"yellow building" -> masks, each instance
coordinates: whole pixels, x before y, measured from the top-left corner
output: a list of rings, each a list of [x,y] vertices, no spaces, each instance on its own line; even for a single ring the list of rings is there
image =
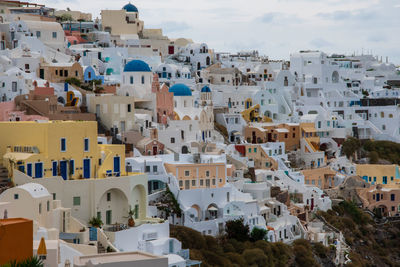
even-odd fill
[[[374,184],[395,184],[400,183],[400,176],[399,169],[398,165],[393,164],[393,165],[368,164],[367,164],[356,164],[356,174],[369,183]]]
[[[26,122],[0,122],[0,156],[3,160],[3,165],[8,168],[11,177],[13,176],[12,170],[17,169],[31,177],[36,178],[60,176],[65,180],[88,178],[101,178],[113,176],[122,176],[126,175],[124,166],[125,158],[125,149],[124,145],[98,145],[97,140],[97,122],[91,121],[56,121],[34,122],[28,121]]]
[[[139,13],[137,7],[129,3],[125,5],[122,9],[116,10],[101,10],[101,18],[102,24],[104,31],[108,32],[112,35],[141,35],[144,27],[143,21],[139,20]]]

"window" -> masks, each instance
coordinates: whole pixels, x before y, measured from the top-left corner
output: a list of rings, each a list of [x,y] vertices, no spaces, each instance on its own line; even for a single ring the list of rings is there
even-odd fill
[[[131,112],[131,104],[128,104],[127,107],[127,111],[130,112]]]
[[[110,202],[111,200],[111,192],[108,192],[107,195],[107,202]]]
[[[248,152],[251,153],[251,148],[250,149],[249,147]]]
[[[54,39],[57,38],[57,32],[54,32],[53,31],[52,36]]]
[[[29,70],[29,64],[25,64],[25,69],[28,70]]]
[[[202,179],[200,179],[200,186],[203,186],[204,184],[204,180]]]
[[[51,211],[50,210],[50,203],[51,202],[47,201],[47,212]]]
[[[143,76],[142,75],[141,80],[142,84],[145,84],[145,77]]]
[[[395,194],[391,194],[391,201],[395,201]]]
[[[153,167],[153,171],[155,174],[158,170],[158,168],[155,164]]]
[[[150,172],[150,166],[145,166],[145,172],[148,173]]]
[[[184,172],[185,176],[189,176],[190,175],[190,171],[187,170]]]
[[[78,77],[78,73],[79,75],[78,71],[75,71],[75,76]]]
[[[64,76],[67,77],[68,77],[68,70],[64,70]]]
[[[89,138],[84,138],[84,152],[89,152]]]
[[[79,196],[77,197],[73,197],[73,206],[80,206],[81,200]]]
[[[41,32],[40,31],[36,31],[36,37],[39,38],[41,37]]]
[[[206,177],[209,177],[210,175],[210,171],[206,171],[206,174],[205,172]]]
[[[56,200],[56,193],[52,193],[53,199],[54,200]]]
[[[70,160],[69,163],[70,163],[69,167],[70,171],[70,173],[72,176],[75,172],[74,160]]]
[[[192,180],[192,186],[196,186],[196,180]]]
[[[65,152],[66,150],[66,138],[61,138],[61,152]]]
[[[171,143],[175,143],[175,138],[171,138]]]
[[[130,84],[133,84],[134,82],[134,80],[133,76],[130,76]]]
[[[12,92],[17,92],[17,82],[12,82]]]
[[[182,187],[183,187],[183,181],[181,179],[179,182],[179,186]]]
[[[14,194],[14,199],[17,200],[19,199],[19,194]]]
[[[258,152],[257,151],[257,148],[254,148],[254,153]]]
[[[39,203],[39,214],[41,214],[42,210],[42,203]]]
[[[216,185],[216,179],[212,179],[212,185]]]

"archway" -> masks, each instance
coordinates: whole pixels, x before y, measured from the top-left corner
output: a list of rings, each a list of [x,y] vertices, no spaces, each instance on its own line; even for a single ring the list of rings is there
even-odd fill
[[[206,215],[206,219],[208,218],[210,220],[218,218],[218,206],[214,203],[210,204],[207,208]]]
[[[116,223],[127,223],[127,218],[129,210],[129,204],[128,199],[124,192],[116,188],[112,188],[103,193],[98,204],[97,202],[96,216],[101,218],[105,225],[110,225]]]
[[[202,215],[201,208],[196,204],[192,205],[191,208],[194,208],[192,209],[196,210],[197,214],[194,215],[197,217],[198,221],[201,221],[202,219]]]
[[[188,154],[189,152],[188,147],[186,146],[182,146],[181,150],[182,154]]]
[[[145,218],[147,213],[146,208],[147,204],[146,193],[145,187],[141,184],[138,184],[132,189],[131,194],[131,200],[130,204],[131,208],[135,211],[135,215],[134,218],[137,219],[143,219]]]

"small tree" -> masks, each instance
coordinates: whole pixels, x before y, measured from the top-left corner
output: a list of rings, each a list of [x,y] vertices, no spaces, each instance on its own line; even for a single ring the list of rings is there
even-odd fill
[[[250,235],[250,240],[254,242],[261,240],[264,240],[266,236],[267,232],[266,230],[261,228],[255,227],[254,227],[251,232]]]
[[[101,218],[96,217],[92,217],[89,222],[89,224],[93,226],[94,227],[100,228],[103,224],[102,220],[101,219]]]
[[[345,157],[349,158],[352,156],[354,156],[354,154],[361,146],[361,144],[359,140],[353,137],[349,137],[351,138],[346,139],[342,146],[342,152],[347,156]]]
[[[242,242],[249,240],[249,226],[244,224],[244,221],[242,217],[241,219],[231,220],[226,222],[225,227],[225,231],[228,238],[229,239],[235,239]]]
[[[78,79],[74,77],[70,77],[72,78],[68,78],[64,81],[67,83],[78,86],[79,88],[81,85],[81,81]]]

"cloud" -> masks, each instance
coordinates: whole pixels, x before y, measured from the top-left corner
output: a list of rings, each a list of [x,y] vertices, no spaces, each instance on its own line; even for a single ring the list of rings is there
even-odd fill
[[[256,18],[256,21],[263,23],[270,24],[281,24],[299,23],[304,21],[300,18],[296,15],[292,14],[287,14],[280,12],[268,12],[270,13],[265,13],[261,16]]]
[[[170,32],[170,33],[187,31],[188,30],[192,27],[185,22],[167,21],[166,21],[154,27],[157,28],[162,28],[166,33]]]
[[[320,48],[332,46],[334,45],[330,42],[322,38],[317,38],[310,41],[310,45],[317,48]]]

